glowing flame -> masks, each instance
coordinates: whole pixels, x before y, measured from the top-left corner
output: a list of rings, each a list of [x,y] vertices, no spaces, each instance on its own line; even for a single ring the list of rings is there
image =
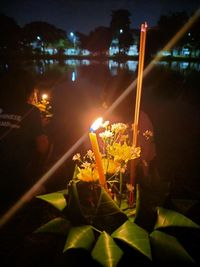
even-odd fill
[[[42,97],[43,100],[45,100],[49,97],[48,96],[47,94],[43,94]]]
[[[90,130],[91,132],[92,130],[92,132],[97,130],[102,124],[103,123],[103,119],[104,118],[100,117],[99,118],[95,120],[93,124],[91,125]]]

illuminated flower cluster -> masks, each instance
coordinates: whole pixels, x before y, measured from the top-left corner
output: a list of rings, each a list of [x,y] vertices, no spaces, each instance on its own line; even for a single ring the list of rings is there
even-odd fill
[[[140,157],[140,153],[141,151],[140,147],[135,147],[130,144],[129,135],[129,126],[123,123],[119,123],[111,124],[107,120],[101,127],[102,131],[99,131],[98,140],[101,152],[104,173],[108,182],[116,178],[117,179],[120,174],[124,174],[127,169],[127,165],[129,161]],[[73,160],[77,162],[78,168],[78,172],[76,176],[77,179],[87,182],[92,182],[98,180],[98,173],[96,168],[94,155],[92,151],[88,150],[83,159],[79,153],[73,156]]]
[[[85,154],[83,158],[81,157],[80,153],[78,153],[73,156],[73,160],[78,162],[78,169],[77,178],[80,180],[87,182],[94,182],[98,180],[98,174],[95,163],[94,155],[92,151],[90,150],[88,150],[86,154]]]

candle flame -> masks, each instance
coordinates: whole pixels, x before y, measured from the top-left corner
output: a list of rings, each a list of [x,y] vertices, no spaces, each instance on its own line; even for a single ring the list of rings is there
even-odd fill
[[[91,132],[92,130],[92,132],[97,130],[102,124],[103,123],[103,119],[104,118],[100,117],[99,118],[95,120],[93,124],[91,125],[90,130]]]
[[[42,97],[43,100],[45,100],[49,97],[48,96],[47,94],[43,94]]]

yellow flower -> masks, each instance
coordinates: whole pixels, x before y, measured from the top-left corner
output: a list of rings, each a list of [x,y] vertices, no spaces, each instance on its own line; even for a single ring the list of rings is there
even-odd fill
[[[113,136],[114,135],[113,132],[112,132],[108,130],[105,131],[101,133],[99,133],[99,136],[104,140]]]
[[[102,161],[103,165],[104,173],[112,174],[117,173],[120,169],[120,163],[116,162],[111,159],[103,158]]]
[[[123,123],[116,123],[111,125],[111,130],[112,132],[116,132],[117,133],[121,131],[125,131],[127,129],[127,125]]]
[[[92,160],[94,158],[94,154],[92,150],[88,150],[86,154],[87,157]]]
[[[114,143],[113,145],[108,147],[108,153],[114,157],[114,161],[118,161],[119,162],[124,161],[126,164],[129,160],[134,159],[140,157],[140,147],[138,147],[128,146],[126,143],[122,144],[118,143]]]
[[[107,128],[109,124],[109,121],[105,121],[102,125],[103,128]]]
[[[149,130],[146,130],[143,134],[143,135],[146,139],[147,140],[148,140],[153,137],[153,132]]]
[[[85,168],[78,168],[79,172],[77,175],[77,178],[82,181],[89,182],[93,182],[99,179],[98,173],[96,169],[92,169],[92,168],[87,167]]]
[[[37,106],[36,107],[40,109],[40,111],[43,111],[43,113],[46,109],[46,105],[39,103],[33,105]]]
[[[72,159],[74,160],[72,161],[80,160],[81,156],[80,153],[78,153],[74,155]]]

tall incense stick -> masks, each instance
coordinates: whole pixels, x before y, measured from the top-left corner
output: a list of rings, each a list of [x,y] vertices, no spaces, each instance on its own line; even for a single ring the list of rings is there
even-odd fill
[[[141,24],[140,41],[139,59],[138,64],[138,69],[137,88],[136,94],[135,111],[134,115],[133,132],[133,146],[137,146],[138,132],[138,127],[140,108],[141,97],[142,85],[143,72],[144,64],[145,47],[146,39],[146,34],[147,24],[146,22],[143,24]],[[133,159],[131,162],[130,181],[130,185],[133,186],[134,186],[135,178],[135,162]],[[130,191],[129,204],[132,205],[133,205],[134,201],[134,194],[132,190]]]

